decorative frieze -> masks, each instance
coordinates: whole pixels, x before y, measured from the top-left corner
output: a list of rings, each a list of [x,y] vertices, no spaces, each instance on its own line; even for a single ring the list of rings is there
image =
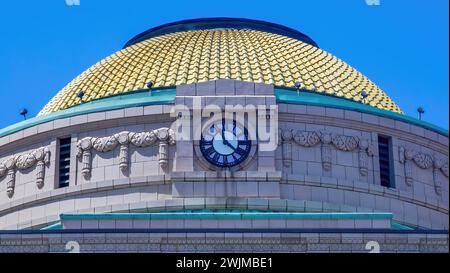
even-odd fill
[[[334,135],[332,138],[332,143],[336,149],[340,150],[341,151],[346,151],[350,152],[354,150],[358,147],[359,141],[358,137],[352,136]]]
[[[352,152],[357,149],[359,149],[359,168],[361,176],[368,176],[368,156],[373,156],[372,145],[368,140],[362,139],[355,136],[335,135],[327,132],[313,131],[295,131],[291,129],[280,129],[281,140],[283,155],[283,163],[285,167],[290,167],[292,159],[292,142],[303,147],[313,147],[320,144],[322,166],[324,171],[330,171],[332,167],[332,158],[331,147],[341,151]]]
[[[413,179],[414,175],[413,170],[413,164],[422,169],[432,169],[433,173],[433,179],[436,193],[439,195],[441,194],[441,186],[442,182],[439,178],[438,173],[441,172],[445,177],[449,178],[449,163],[447,160],[436,158],[431,155],[415,151],[415,150],[404,148],[406,147],[399,147],[399,162],[404,164],[404,170],[405,182],[408,186],[412,186]]]
[[[107,152],[115,150],[120,145],[119,158],[119,168],[123,171],[127,171],[129,167],[129,144],[133,145],[137,147],[148,147],[159,143],[159,164],[164,170],[168,165],[168,145],[175,145],[175,138],[174,131],[168,128],[161,128],[150,132],[138,132],[140,133],[126,131],[103,138],[91,137],[84,138],[79,141],[77,145],[77,157],[81,158],[82,166],[81,171],[84,177],[88,177],[91,173],[92,150],[99,152]]]
[[[7,195],[11,198],[14,194],[15,189],[16,171],[19,170],[25,170],[36,166],[36,184],[39,189],[43,187],[44,183],[45,173],[45,168],[50,162],[50,151],[47,147],[43,147],[35,150],[29,153],[20,155],[15,155],[3,162],[0,162],[0,179],[6,176],[7,190]]]
[[[280,128],[280,137],[282,145],[283,165],[286,167],[290,167],[292,163],[292,143],[293,135],[291,130],[281,130]]]
[[[332,165],[332,155],[331,148],[332,138],[331,134],[326,133],[322,133],[321,138],[322,143],[321,148],[321,154],[322,166],[325,171],[331,171]]]
[[[321,142],[320,133],[316,132],[308,132],[296,131],[293,135],[293,139],[296,144],[305,147],[312,147],[320,143]]]
[[[370,144],[367,140],[358,140],[358,144],[359,152],[358,150],[359,171],[361,176],[367,176],[368,174],[368,156],[373,156],[372,146]]]

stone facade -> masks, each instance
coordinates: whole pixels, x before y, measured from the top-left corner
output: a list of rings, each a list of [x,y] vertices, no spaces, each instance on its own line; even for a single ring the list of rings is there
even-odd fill
[[[322,106],[278,104],[280,135],[277,149],[272,152],[255,151],[245,169],[233,171],[219,171],[209,168],[202,163],[195,148],[195,141],[176,142],[171,140],[176,132],[169,130],[176,117],[171,113],[172,105],[156,105],[93,113],[61,119],[34,126],[0,138],[0,229],[36,229],[57,222],[61,213],[91,213],[155,211],[170,211],[182,209],[241,209],[271,211],[364,212],[393,212],[395,222],[418,228],[448,230],[449,181],[448,174],[448,137],[414,125],[371,114]],[[252,102],[268,106],[276,104],[273,86],[228,80],[218,80],[209,82],[178,86],[176,101],[189,104],[193,97],[201,97],[203,102],[213,102],[220,105]],[[394,188],[380,186],[378,134],[392,137]],[[72,140],[69,188],[58,188],[58,139],[69,136]],[[414,243],[404,243],[405,249],[417,251],[430,247],[421,239]],[[169,244],[157,243],[155,251],[180,251]],[[315,243],[295,245],[295,251],[309,250]],[[100,243],[97,247],[112,247],[111,251],[116,251],[121,245]],[[327,243],[317,248],[329,252],[333,247]],[[59,242],[54,247],[54,251],[65,251]],[[208,247],[220,252],[219,243]],[[400,250],[386,243],[387,248],[395,252]],[[341,241],[345,235],[337,234]]]
[[[357,253],[368,253],[373,251],[383,253],[421,253],[448,252],[448,235],[398,234],[370,233],[291,233],[287,234],[273,233],[151,233],[137,232],[129,233],[125,232],[103,233],[52,233],[38,234],[0,234],[0,253],[3,252],[88,253],[100,252],[105,253],[128,252],[157,253],[164,252],[169,253],[186,252],[195,253],[214,252],[221,253],[225,252],[238,253],[258,252],[273,253],[279,252],[308,253],[350,252]]]

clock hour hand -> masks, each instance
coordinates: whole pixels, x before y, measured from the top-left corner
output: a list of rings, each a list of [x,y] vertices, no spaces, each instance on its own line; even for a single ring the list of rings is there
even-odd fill
[[[222,120],[222,129],[221,131],[223,144],[229,147],[230,147],[234,152],[235,148],[232,144],[231,146],[230,142],[226,139],[225,134],[225,120]]]
[[[232,145],[231,144],[228,140],[224,139],[224,145],[228,146],[229,147],[234,150],[237,149]]]

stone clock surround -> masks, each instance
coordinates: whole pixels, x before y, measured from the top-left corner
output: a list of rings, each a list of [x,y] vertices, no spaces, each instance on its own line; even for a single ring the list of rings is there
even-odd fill
[[[285,211],[375,211],[393,212],[396,221],[414,226],[437,229],[448,229],[448,175],[443,164],[434,162],[448,161],[448,138],[417,126],[372,115],[353,111],[315,106],[279,104],[280,127],[285,130],[314,133],[326,131],[337,135],[367,140],[374,147],[373,154],[367,156],[367,175],[361,176],[360,146],[349,152],[331,148],[331,170],[324,169],[320,143],[309,148],[291,142],[291,156],[286,156],[281,142],[274,154],[257,153],[246,171],[232,173],[207,171],[195,158],[195,151],[189,143],[178,143],[168,147],[168,168],[161,168],[158,145],[144,148],[129,146],[130,157],[129,168],[125,173],[120,170],[120,149],[102,153],[92,152],[92,175],[87,179],[81,174],[82,164],[75,158],[77,141],[87,137],[108,137],[121,132],[149,132],[171,126],[170,105],[158,105],[125,109],[96,113],[58,120],[26,129],[0,139],[0,163],[16,156],[31,154],[36,150],[47,149],[50,154],[43,173],[31,165],[26,169],[17,168],[15,179],[15,191],[11,198],[7,195],[8,177],[0,178],[0,228],[10,229],[36,227],[57,221],[60,213],[130,211],[147,211],[208,208],[224,209],[231,208]],[[224,101],[236,101],[236,90],[252,99],[274,102],[272,86],[234,81],[221,80],[177,88],[177,95],[185,100],[191,95],[220,96],[213,98],[219,103],[224,96]],[[393,137],[396,184],[395,190],[381,187],[377,178],[377,132]],[[57,138],[72,136],[72,152],[70,188],[56,189],[56,179]],[[438,160],[425,164],[414,159],[419,154],[428,163],[427,155],[431,155]],[[37,177],[44,176],[42,188],[37,187]],[[401,157],[405,150],[414,151],[412,156]],[[434,180],[438,182],[441,193],[436,192]]]

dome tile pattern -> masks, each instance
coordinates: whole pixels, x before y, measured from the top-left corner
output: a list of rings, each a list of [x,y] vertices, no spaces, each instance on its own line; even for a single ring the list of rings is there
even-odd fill
[[[286,36],[262,31],[224,28],[220,29],[201,30],[177,32],[151,38],[125,48],[95,64],[67,85],[42,109],[39,115],[44,115],[71,107],[78,104],[80,100],[76,95],[81,90],[85,92],[83,99],[85,102],[146,88],[146,83],[152,80],[154,88],[171,87],[178,85],[221,79],[230,79],[270,84],[280,87],[294,87],[295,81],[301,81],[304,88],[361,102],[361,91],[365,90],[369,95],[364,102],[375,107],[395,112],[402,113],[401,109],[378,87],[365,76],[338,58],[310,44]]]

